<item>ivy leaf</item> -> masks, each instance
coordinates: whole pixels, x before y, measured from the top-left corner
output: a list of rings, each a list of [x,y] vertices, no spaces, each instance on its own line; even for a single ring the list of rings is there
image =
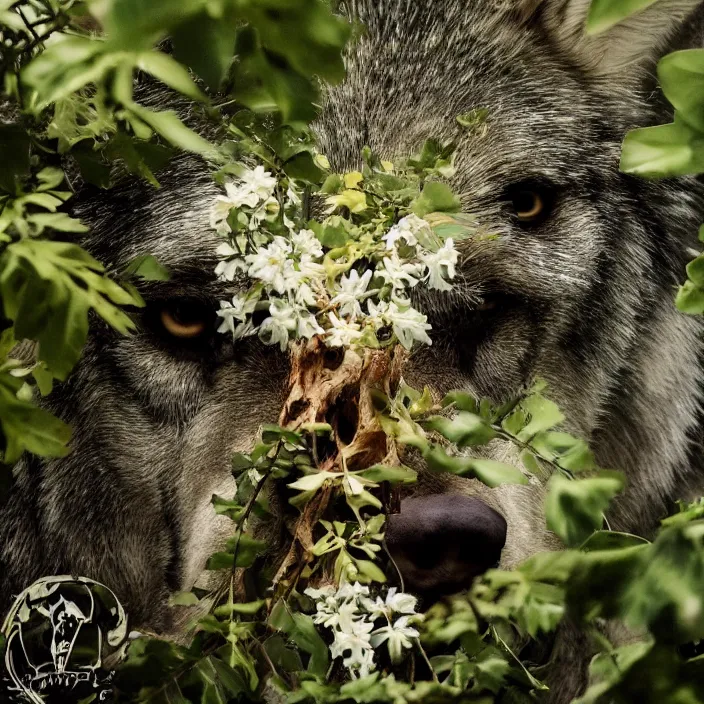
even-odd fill
[[[602,528],[605,512],[613,498],[622,491],[625,485],[625,478],[621,473],[602,471],[597,476],[585,479],[570,480],[559,474],[554,474],[548,485],[545,509],[548,528],[561,538],[569,547],[581,544],[594,532]]]
[[[657,2],[657,0],[592,0],[589,11],[586,28],[588,34],[594,35],[604,32],[632,15],[641,11]]]

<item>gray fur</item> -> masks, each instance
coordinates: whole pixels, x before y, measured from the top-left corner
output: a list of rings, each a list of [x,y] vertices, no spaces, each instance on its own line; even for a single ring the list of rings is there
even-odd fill
[[[699,449],[701,322],[677,314],[672,300],[701,219],[703,190],[695,179],[647,183],[618,173],[620,144],[627,129],[667,119],[653,90],[653,64],[698,2],[663,0],[629,23],[595,40],[580,36],[587,0],[353,0],[341,4],[368,26],[348,55],[348,81],[328,93],[318,126],[322,147],[336,169],[354,167],[366,142],[386,158],[406,154],[430,135],[458,141],[458,174],[453,183],[464,204],[497,239],[462,243],[461,295],[421,300],[435,327],[435,345],[414,355],[407,377],[411,385],[429,384],[438,395],[454,387],[499,399],[511,396],[534,375],[543,376],[569,420],[568,429],[590,440],[602,466],[626,471],[630,486],[611,516],[612,528],[648,534],[676,499],[702,492],[701,469],[694,459]],[[148,315],[138,314],[139,334],[120,339],[96,323],[85,354],[72,379],[50,397],[49,406],[75,427],[74,451],[67,459],[45,462],[26,457],[15,468],[15,488],[0,517],[0,610],[28,583],[46,574],[72,572],[106,582],[119,596],[137,624],[168,631],[173,625],[164,603],[168,591],[190,587],[230,526],[212,514],[210,495],[229,492],[229,454],[250,447],[260,423],[276,421],[286,378],[286,359],[256,342],[237,347],[216,337],[207,349],[188,353],[159,335]],[[215,304],[227,291],[213,279],[215,236],[208,228],[207,209],[218,191],[202,163],[184,155],[161,176],[162,190],[127,181],[109,195],[83,190],[77,212],[94,229],[84,245],[115,270],[140,253],[152,253],[175,271],[173,281],[144,289],[150,305],[178,296],[198,297]],[[559,547],[544,525],[541,486],[488,488],[475,482],[423,473],[414,493],[459,492],[479,496],[508,519],[509,533],[501,564],[511,567],[533,552]],[[548,180],[558,188],[554,211],[546,223],[529,230],[514,222],[502,197],[508,187],[527,179]],[[589,649],[583,637],[567,627],[557,639],[554,702],[567,702],[583,684]],[[470,310],[486,294],[508,295],[510,304],[492,330]],[[490,117],[485,135],[463,132],[454,116],[475,107],[488,108]],[[516,462],[514,450],[495,442],[490,455]],[[699,42],[694,29],[685,41]]]

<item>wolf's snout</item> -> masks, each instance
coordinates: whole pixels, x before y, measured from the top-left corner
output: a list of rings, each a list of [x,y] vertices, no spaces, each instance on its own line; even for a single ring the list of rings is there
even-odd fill
[[[505,518],[479,499],[455,494],[441,494],[402,500],[400,513],[389,516],[386,535],[387,546],[403,577],[407,590],[433,597],[453,593],[468,587],[473,579],[497,563],[506,541],[507,525]]]

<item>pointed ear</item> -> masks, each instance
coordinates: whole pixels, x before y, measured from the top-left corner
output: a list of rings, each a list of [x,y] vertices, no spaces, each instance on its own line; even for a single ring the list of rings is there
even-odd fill
[[[520,6],[535,18],[539,17],[556,44],[587,71],[597,75],[612,75],[656,59],[666,47],[667,43],[682,25],[684,21],[695,9],[703,4],[701,0],[658,0],[602,33],[594,35],[586,34],[586,23],[592,0],[518,0]],[[610,0],[614,4],[626,0]]]

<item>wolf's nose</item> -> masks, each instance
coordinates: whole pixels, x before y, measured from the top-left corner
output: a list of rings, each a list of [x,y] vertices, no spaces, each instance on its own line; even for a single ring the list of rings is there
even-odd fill
[[[506,541],[507,523],[502,516],[479,499],[456,494],[441,494],[402,500],[400,513],[389,515],[386,536],[387,546],[404,579],[405,586],[408,590],[433,598],[466,589],[474,578],[497,564]]]

